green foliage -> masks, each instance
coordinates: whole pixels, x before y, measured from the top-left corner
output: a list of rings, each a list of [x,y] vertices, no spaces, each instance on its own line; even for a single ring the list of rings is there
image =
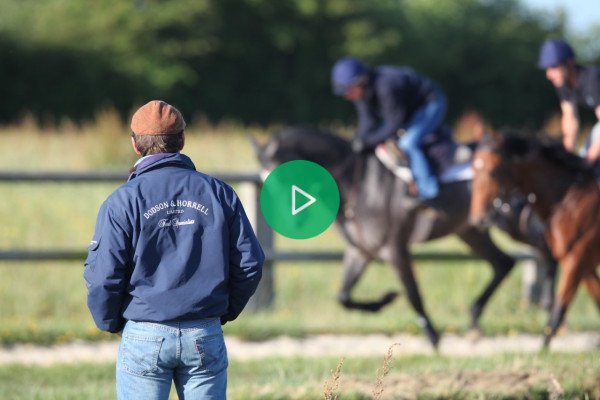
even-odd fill
[[[459,1],[422,1],[409,3],[411,7],[408,13],[415,17],[409,19],[411,26],[407,30],[406,48],[405,53],[414,56],[410,62],[418,69],[435,78],[448,95],[450,114],[457,115],[470,108],[479,111],[496,126],[516,124],[539,128],[540,122],[552,111],[556,111],[556,101],[552,86],[544,79],[544,74],[535,68],[539,46],[547,36],[560,35],[563,26],[546,30],[541,25],[540,19],[526,14],[515,0],[484,2],[474,0]]]
[[[337,58],[350,53],[362,57],[368,62],[409,65],[431,77],[446,91],[450,100],[450,121],[468,109],[476,109],[496,125],[518,124],[538,127],[549,114],[557,109],[551,86],[534,66],[538,48],[545,37],[564,35],[564,13],[532,14],[521,7],[518,0],[481,1],[428,0],[418,1],[394,0],[332,0],[327,2],[312,0],[215,0],[166,2],[157,0],[105,1],[48,0],[41,2],[30,0],[5,0],[0,18],[0,81],[4,95],[0,101],[0,122],[11,122],[30,112],[43,123],[58,123],[65,117],[78,122],[91,119],[98,109],[114,107],[125,120],[131,110],[152,98],[160,98],[175,104],[188,116],[205,116],[212,120],[231,119],[244,123],[273,124],[349,122],[354,119],[354,111],[350,105],[333,96],[329,86],[329,69]],[[581,39],[581,44],[590,54],[592,39]]]

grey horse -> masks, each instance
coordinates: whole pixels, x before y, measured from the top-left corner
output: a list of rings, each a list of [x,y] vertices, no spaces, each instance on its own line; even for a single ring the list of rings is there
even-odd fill
[[[418,325],[424,329],[433,347],[437,348],[440,338],[425,309],[413,271],[410,249],[411,244],[435,239],[454,233],[469,246],[473,253],[489,262],[493,270],[493,276],[483,291],[470,307],[470,329],[479,330],[478,320],[485,305],[498,286],[514,266],[515,260],[497,247],[491,239],[488,231],[475,228],[468,221],[471,192],[471,180],[464,180],[440,184],[439,202],[444,206],[441,213],[414,206],[414,200],[410,201],[407,182],[390,172],[376,157],[372,152],[357,154],[352,152],[350,143],[337,135],[307,127],[290,127],[275,133],[265,145],[255,144],[255,150],[263,168],[270,171],[280,164],[294,160],[305,160],[314,162],[327,169],[337,183],[340,194],[340,207],[335,223],[347,243],[343,259],[344,272],[342,285],[337,298],[345,308],[376,312],[395,299],[397,293],[386,293],[378,300],[367,302],[357,302],[352,299],[351,294],[353,288],[371,261],[380,260],[392,266],[403,284],[410,303],[418,315]]]

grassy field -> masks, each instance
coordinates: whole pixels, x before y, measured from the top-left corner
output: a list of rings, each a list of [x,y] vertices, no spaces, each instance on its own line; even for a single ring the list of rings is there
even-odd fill
[[[563,354],[517,355],[510,354],[484,358],[458,358],[418,356],[385,359],[391,369],[385,375],[377,371],[384,366],[383,358],[346,358],[342,360],[329,357],[316,359],[296,357],[292,358],[270,358],[247,362],[231,362],[229,370],[228,398],[236,400],[298,399],[303,400],[331,398],[348,399],[497,399],[546,399],[553,395],[563,399],[600,399],[600,390],[597,380],[600,375],[600,362],[597,356],[588,354]],[[0,367],[0,398],[10,400],[73,400],[77,399],[100,400],[115,399],[114,364],[80,364],[76,365],[58,365],[51,368],[15,366]],[[170,399],[178,399],[173,389]],[[380,392],[379,398],[374,395],[374,391]],[[339,374],[334,374],[339,365]]]
[[[345,311],[335,300],[341,279],[340,262],[310,263],[281,263],[276,265],[275,274],[276,298],[272,309],[258,314],[245,314],[235,323],[227,326],[228,333],[256,339],[282,334],[297,336],[321,332],[347,333],[364,332],[419,332],[412,309],[403,296],[381,313],[372,315]],[[95,329],[85,305],[85,288],[82,277],[82,262],[2,262],[0,266],[4,278],[0,282],[0,343],[23,341],[50,343],[78,338],[95,339],[107,337]],[[101,203],[118,184],[1,183],[4,207],[0,207],[0,216],[3,226],[0,232],[0,249],[64,249],[84,251],[92,235],[97,211]],[[127,170],[136,159],[129,143],[128,130],[111,113],[101,115],[97,124],[80,130],[65,125],[60,132],[37,130],[28,125],[0,130],[3,142],[0,170],[56,170],[60,171]],[[415,265],[423,297],[434,322],[442,331],[463,332],[467,329],[469,305],[491,276],[491,269],[479,261],[461,261],[433,262],[419,261]],[[202,127],[188,132],[185,152],[195,161],[200,171],[255,171],[258,167],[248,137],[249,133],[264,138],[265,132],[228,125],[219,127]],[[546,318],[545,313],[522,300],[520,292],[520,270],[519,265],[492,299],[481,321],[487,333],[539,332]],[[392,290],[402,291],[399,281],[387,265],[373,264],[355,289],[357,299],[373,298]],[[307,240],[292,240],[277,236],[274,243],[278,249],[311,250],[342,250],[343,242],[331,227],[321,236]],[[591,301],[581,290],[568,315],[569,326],[575,330],[600,329],[600,319]],[[414,247],[418,251],[446,251],[467,252],[466,246],[453,236]],[[497,233],[499,241],[505,249],[514,249],[516,245]],[[319,304],[319,313],[313,313],[314,304]]]
[[[387,381],[400,398],[418,382],[423,382],[420,398],[482,398],[541,398],[546,398],[550,373],[557,376],[569,398],[600,398],[598,354],[589,354],[524,356],[514,355],[467,359],[436,357],[404,357],[397,362]],[[346,311],[335,300],[341,281],[340,262],[281,262],[275,266],[275,299],[272,309],[253,314],[245,313],[236,321],[225,326],[226,334],[257,340],[280,335],[301,336],[318,333],[420,333],[413,310],[403,295],[377,315]],[[0,344],[26,342],[43,344],[60,343],[74,339],[101,340],[112,338],[96,329],[87,309],[82,260],[71,262],[0,262]],[[97,208],[117,184],[62,184],[0,183],[3,201],[0,210],[0,249],[64,249],[84,251],[92,236]],[[96,125],[77,129],[67,124],[59,132],[42,130],[28,124],[0,129],[3,145],[0,151],[0,170],[58,171],[127,170],[136,158],[129,146],[128,129],[107,112]],[[298,358],[231,363],[230,397],[236,399],[298,399],[323,398],[323,384],[341,360],[326,358],[317,360]],[[443,332],[465,332],[468,327],[468,306],[491,276],[491,269],[480,261],[419,261],[414,265],[425,304],[436,326]],[[0,366],[0,399],[113,399],[113,365],[68,365],[49,368]],[[246,134],[265,136],[264,131],[227,125],[218,127],[201,126],[188,131],[185,153],[191,156],[200,171],[253,171],[258,169]],[[490,302],[481,319],[485,334],[538,333],[546,321],[546,313],[521,298],[521,267],[517,266]],[[340,386],[346,387],[342,399],[368,399],[381,359],[346,359],[343,366]],[[403,292],[401,285],[389,266],[373,263],[355,289],[356,299],[370,299],[392,290]],[[461,376],[470,376],[479,383],[485,378],[471,374],[489,371],[492,381],[506,371],[533,377],[522,391],[534,393],[527,397],[506,389],[460,389]],[[599,310],[581,290],[566,317],[571,330],[600,330]],[[299,241],[276,237],[276,246],[281,249],[310,250],[341,250],[343,243],[333,228],[317,238]],[[454,236],[415,247],[417,251],[468,251]],[[515,249],[515,244],[496,232],[495,236],[505,249]],[[425,375],[443,383],[441,387],[426,380]]]
[[[254,314],[244,313],[236,322],[224,326],[227,334],[258,340],[280,335],[301,336],[317,333],[392,333],[403,332],[421,334],[415,316],[405,296],[401,297],[378,314],[345,311],[335,300],[341,276],[341,266],[337,263],[322,263],[306,264],[277,263],[275,273],[276,300],[270,310]],[[95,327],[87,309],[85,285],[82,278],[83,268],[79,262],[59,263],[5,263],[0,264],[3,276],[0,282],[0,342],[6,344],[18,342],[59,343],[78,338],[90,340],[109,339],[109,335],[99,332]],[[490,269],[481,263],[475,261],[449,263],[419,262],[417,270],[425,304],[436,326],[443,332],[465,333],[468,328],[468,307],[490,276]],[[520,291],[520,272],[517,268],[491,300],[481,319],[484,332],[489,335],[522,332],[539,333],[546,321],[546,313],[522,299]],[[374,263],[359,283],[355,292],[358,299],[373,298],[391,290],[402,292],[402,288],[389,267]],[[596,307],[581,290],[567,316],[569,330],[600,330],[600,321]],[[313,312],[318,304],[319,313]]]

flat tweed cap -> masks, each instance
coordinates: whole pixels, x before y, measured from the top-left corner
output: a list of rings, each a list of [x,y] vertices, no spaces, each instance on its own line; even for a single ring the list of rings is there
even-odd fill
[[[155,135],[176,134],[184,130],[186,124],[180,112],[174,107],[163,101],[155,100],[146,104],[137,110],[132,118],[131,127],[132,131],[137,135]]]

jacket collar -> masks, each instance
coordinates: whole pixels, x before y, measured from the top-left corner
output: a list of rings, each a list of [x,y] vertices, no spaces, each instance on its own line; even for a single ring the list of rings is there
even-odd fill
[[[167,165],[172,165],[195,170],[195,166],[189,157],[180,153],[162,153],[143,157],[137,162],[132,169],[128,181],[133,179],[144,172]]]

